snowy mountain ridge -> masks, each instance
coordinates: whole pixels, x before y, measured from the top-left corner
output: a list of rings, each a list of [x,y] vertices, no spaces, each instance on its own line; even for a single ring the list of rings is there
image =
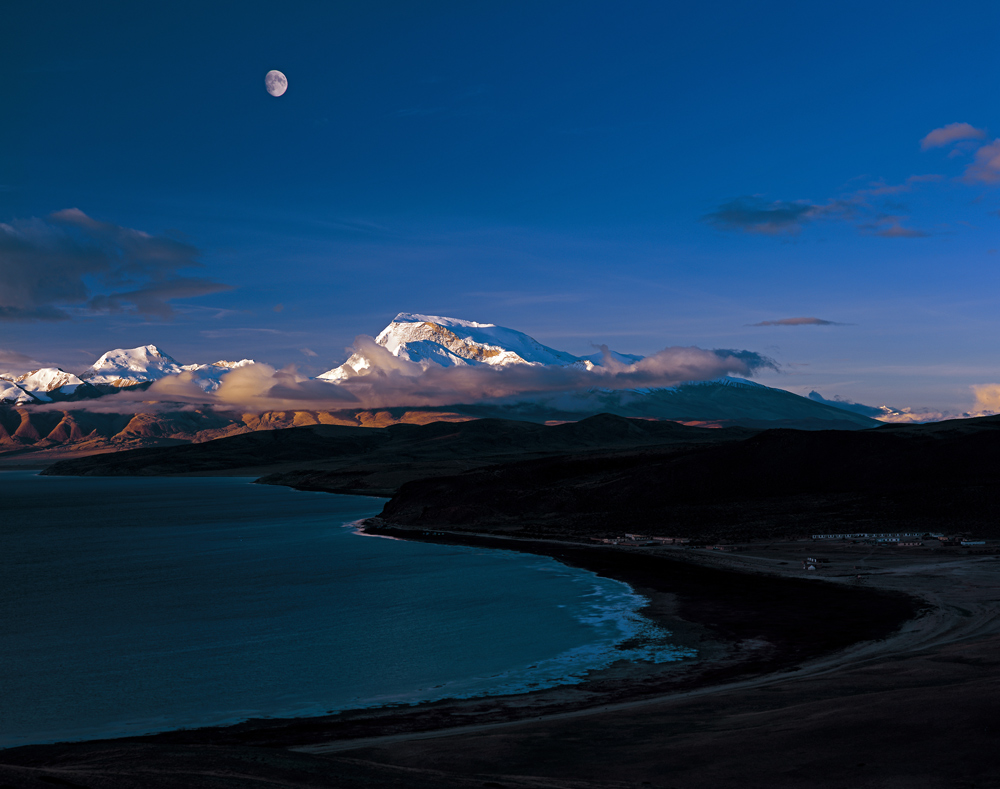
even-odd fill
[[[147,384],[168,376],[191,373],[193,382],[207,392],[215,391],[219,386],[224,375],[233,369],[254,364],[252,359],[243,359],[235,362],[223,360],[206,364],[181,364],[153,344],[130,349],[116,349],[105,353],[86,371],[80,375],[81,379],[96,386],[117,389]]]
[[[18,404],[40,403],[99,396],[98,391],[75,375],[55,367],[48,367],[34,370],[18,375],[0,375],[0,402],[12,402]]]
[[[130,349],[116,349],[106,352],[89,368],[78,376],[56,367],[41,368],[18,375],[0,374],[0,403],[23,405],[90,398],[121,389],[146,385],[166,377],[188,373],[193,383],[206,392],[213,392],[218,389],[225,375],[235,369],[256,363],[250,359],[235,361],[222,360],[211,363],[182,365],[153,344]]]

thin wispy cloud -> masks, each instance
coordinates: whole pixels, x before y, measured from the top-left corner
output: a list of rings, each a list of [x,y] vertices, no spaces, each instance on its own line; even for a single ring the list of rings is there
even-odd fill
[[[991,142],[979,143],[988,138],[987,131],[963,122],[950,124],[932,131],[921,140],[921,149],[926,150],[937,147],[953,146],[947,158],[959,157],[972,153],[974,159],[966,168],[959,181],[969,185],[1000,185],[1000,137]]]
[[[0,348],[0,365],[29,364],[34,361],[31,357],[19,352],[7,349]]]
[[[767,201],[755,196],[742,196],[723,204],[703,217],[704,221],[726,230],[740,230],[746,232],[772,235],[789,232],[797,232],[801,226],[814,217],[819,207],[807,202]]]
[[[184,273],[201,267],[196,247],[175,239],[99,221],[74,208],[56,212],[45,218],[0,223],[0,321],[62,321],[77,316],[100,314],[130,314],[165,319],[175,315],[171,301],[192,298],[230,289],[227,285]]]
[[[962,122],[955,122],[933,130],[926,135],[920,142],[922,150],[950,145],[956,142],[966,140],[978,140],[985,139],[987,135],[986,131],[975,127],[970,124]]]
[[[930,236],[929,232],[904,226],[902,222],[907,218],[899,216],[888,215],[875,218],[870,222],[860,224],[859,228],[863,231],[884,238],[920,238]]]
[[[585,297],[579,293],[540,293],[520,291],[477,291],[462,294],[463,299],[475,299],[494,300],[499,304],[505,306],[556,303],[572,303],[582,301]]]
[[[19,374],[27,371],[32,368],[43,366],[38,361],[27,355],[13,350],[0,348],[0,373],[15,373]]]
[[[944,181],[945,177],[939,174],[917,174],[896,185],[877,179],[864,187],[824,201],[807,200],[767,200],[758,195],[741,196],[725,202],[703,216],[702,220],[722,230],[765,235],[796,235],[807,225],[823,220],[845,222],[854,225],[861,233],[889,239],[916,239],[933,235],[928,230],[909,226],[906,206],[886,198],[912,191],[919,186]],[[962,156],[971,153],[973,157],[958,180],[969,185],[1000,185],[1000,138],[988,143],[986,130],[964,122],[948,124],[933,130],[921,139],[920,144],[923,151],[951,146],[949,157]]]
[[[725,203],[702,217],[702,220],[722,230],[768,235],[797,234],[808,224],[822,220],[846,222],[855,225],[859,231],[889,238],[918,237],[929,235],[926,231],[906,227],[903,223],[908,218],[898,213],[901,206],[897,203],[890,203],[883,198],[912,190],[916,184],[940,180],[936,175],[912,176],[900,184],[888,184],[879,180],[846,195],[818,203],[805,200],[793,201],[767,201],[757,196],[743,196]]]
[[[967,167],[961,179],[965,183],[973,185],[983,184],[990,185],[1000,184],[1000,137],[992,142],[979,148],[975,153],[973,162]]]
[[[783,319],[773,320],[769,320],[747,325],[757,327],[782,326],[806,326],[810,325],[829,326],[844,326],[848,324],[822,319],[815,317],[793,317]]]

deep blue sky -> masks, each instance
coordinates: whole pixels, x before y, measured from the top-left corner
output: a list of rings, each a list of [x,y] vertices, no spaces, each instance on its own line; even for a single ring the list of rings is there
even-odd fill
[[[775,386],[872,403],[964,410],[973,406],[972,386],[1000,382],[1000,167],[989,147],[1000,135],[1000,5],[993,2],[759,3],[701,3],[108,3],[19,3],[5,7],[0,46],[5,85],[0,141],[0,221],[33,241],[0,259],[1,352],[79,370],[108,348],[154,343],[183,362],[246,357],[320,372],[342,361],[355,334],[376,334],[399,310],[440,314],[511,326],[557,348],[583,354],[602,341],[623,352],[646,353],[671,345],[752,349],[776,357],[784,371],[761,379]],[[122,227],[166,238],[167,258],[98,273],[75,264],[97,249],[114,259]],[[152,283],[162,296],[139,312],[121,294]],[[263,75],[274,67],[287,75],[290,89],[278,99],[264,92]],[[103,225],[89,235],[80,221],[50,216],[73,207]],[[805,316],[844,325],[750,325]],[[958,123],[940,145],[920,144],[931,131]],[[53,277],[76,277],[77,289],[54,288]],[[27,286],[14,270],[41,272]],[[177,269],[180,261],[200,260],[202,269]]]

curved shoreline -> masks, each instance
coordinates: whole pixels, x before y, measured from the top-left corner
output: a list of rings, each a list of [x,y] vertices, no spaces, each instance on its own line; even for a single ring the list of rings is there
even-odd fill
[[[835,654],[857,643],[885,638],[918,612],[919,605],[912,597],[864,589],[844,589],[811,579],[778,578],[772,575],[739,573],[673,557],[653,556],[630,550],[553,541],[399,528],[372,518],[365,521],[365,533],[402,539],[518,551],[544,556],[627,584],[650,602],[638,612],[672,632],[677,643],[699,649],[699,659],[658,665],[624,662],[590,673],[581,683],[561,685],[525,693],[362,708],[316,717],[251,719],[231,725],[175,730],[147,735],[81,742],[241,745],[306,748],[323,741],[337,741],[333,746],[319,746],[319,752],[348,749],[381,737],[429,736],[466,727],[472,718],[476,731],[484,726],[509,725],[544,716],[552,718],[585,714],[599,708],[623,708],[682,693],[693,693],[801,669],[801,664]],[[26,748],[60,748],[57,744],[8,748],[7,755]],[[824,629],[812,626],[818,616],[828,620]]]
[[[958,775],[978,782],[993,775],[992,738],[995,690],[1000,689],[1000,578],[998,556],[968,556],[945,550],[886,550],[861,554],[847,546],[760,546],[740,555],[686,550],[658,557],[635,550],[461,533],[421,534],[418,529],[392,535],[539,553],[621,580],[652,599],[647,615],[686,618],[692,634],[721,649],[711,667],[692,662],[669,678],[634,663],[598,674],[585,683],[515,696],[443,701],[411,706],[363,710],[310,719],[254,720],[234,726],[178,731],[144,737],[15,748],[0,753],[0,784],[37,787],[38,776],[57,777],[78,786],[113,786],[117,789],[177,786],[230,787],[225,776],[250,777],[269,788],[405,786],[411,789],[497,785],[528,787],[621,787],[625,768],[630,785],[644,783],[708,789],[737,782],[756,787],[841,787],[859,785],[859,769],[892,781],[909,774],[922,776],[914,787],[951,787]],[[849,572],[824,580],[808,577],[785,559],[819,550],[867,565],[864,579]],[[836,625],[825,634],[821,615],[845,602],[882,609],[862,623],[862,630],[881,639],[857,641],[861,630]],[[725,588],[694,597],[723,578],[740,585],[738,600]],[[748,622],[742,616],[763,601],[763,616]],[[713,623],[699,625],[694,615],[711,617]],[[772,635],[769,647],[752,633]],[[903,610],[920,615],[901,621]],[[372,531],[393,528],[374,522]]]

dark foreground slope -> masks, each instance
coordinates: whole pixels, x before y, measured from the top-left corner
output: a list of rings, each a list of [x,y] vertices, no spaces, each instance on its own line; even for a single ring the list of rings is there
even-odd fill
[[[385,520],[409,526],[516,532],[525,536],[606,536],[628,532],[736,540],[798,533],[876,531],[950,531],[1000,537],[1000,416],[919,426],[889,426],[871,431],[765,431],[744,440],[663,452],[656,448],[639,448],[602,454],[572,455],[503,465],[458,476],[406,483],[384,509]]]
[[[677,424],[599,415],[579,422],[550,426],[510,420],[485,419],[456,423],[439,422],[426,425],[400,424],[381,429],[323,425],[244,434],[191,445],[126,451],[67,460],[53,464],[43,473],[55,475],[111,476],[237,473],[257,476],[267,474],[261,481],[306,489],[391,495],[404,481],[453,474],[488,465],[518,460],[657,446],[663,454],[687,446],[741,440],[755,433],[745,428],[705,429]]]

